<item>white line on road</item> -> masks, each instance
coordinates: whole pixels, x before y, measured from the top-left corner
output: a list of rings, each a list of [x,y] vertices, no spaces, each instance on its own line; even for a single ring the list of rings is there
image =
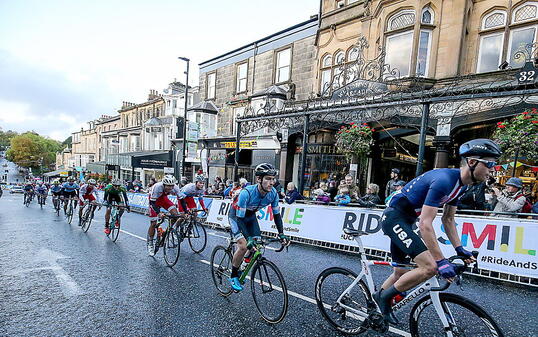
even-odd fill
[[[122,229],[120,229],[120,233],[121,232],[131,236],[141,240],[143,241],[147,241],[148,240],[142,237],[126,231]]]
[[[208,232],[208,234],[213,236],[222,238],[227,239],[231,238],[229,236],[225,236],[214,233]],[[264,248],[275,251],[278,249],[276,248],[271,247],[267,246]]]

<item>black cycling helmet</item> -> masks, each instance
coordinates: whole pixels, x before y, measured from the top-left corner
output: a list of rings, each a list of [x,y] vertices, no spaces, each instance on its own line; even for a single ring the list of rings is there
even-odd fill
[[[276,176],[278,172],[273,165],[272,165],[268,163],[264,163],[257,165],[254,171],[255,175],[255,176],[259,176],[262,177],[267,175],[272,176]]]
[[[471,157],[476,157],[480,158],[487,157],[491,157],[497,159],[502,155],[502,151],[496,143],[489,139],[475,139],[465,143],[460,146],[459,151],[460,156],[464,158]]]

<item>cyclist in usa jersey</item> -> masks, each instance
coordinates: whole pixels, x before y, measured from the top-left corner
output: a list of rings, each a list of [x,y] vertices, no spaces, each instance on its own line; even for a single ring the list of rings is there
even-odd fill
[[[260,229],[256,215],[257,211],[271,204],[275,224],[279,234],[280,241],[285,245],[289,244],[289,239],[284,233],[282,218],[280,213],[278,192],[273,188],[277,171],[271,164],[264,163],[259,165],[255,169],[255,173],[257,184],[246,186],[233,201],[229,214],[229,220],[231,227],[232,234],[237,242],[238,247],[232,259],[232,268],[230,280],[232,288],[237,291],[244,290],[239,280],[239,268],[248,249],[251,249],[255,245],[255,240],[261,238],[261,234]]]
[[[466,258],[466,262],[471,263],[476,260],[471,253],[463,248],[456,229],[454,217],[458,200],[469,185],[486,181],[494,169],[497,160],[502,153],[498,145],[488,139],[475,139],[460,146],[459,153],[461,157],[460,169],[452,169],[446,168],[429,171],[407,183],[402,190],[391,199],[381,218],[382,231],[391,239],[390,248],[392,260],[397,263],[408,264],[412,258],[418,267],[412,270],[396,267],[391,275],[383,284],[380,290],[373,294],[373,299],[377,302],[386,321],[392,324],[398,324],[397,318],[392,314],[390,302],[395,295],[408,290],[438,274],[451,282],[456,275],[454,267],[442,254],[432,224],[437,214],[438,208],[443,207],[442,221],[446,233],[457,254]],[[418,218],[419,235],[412,229]]]

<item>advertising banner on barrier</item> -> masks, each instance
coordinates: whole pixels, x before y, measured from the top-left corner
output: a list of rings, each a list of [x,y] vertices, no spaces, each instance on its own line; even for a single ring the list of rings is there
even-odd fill
[[[538,278],[538,259],[536,253],[538,249],[538,223],[534,221],[528,221],[517,219],[513,219],[466,217],[456,217],[457,227],[464,249],[480,251],[479,266],[483,269],[531,277]],[[365,247],[387,251],[389,250],[390,240],[383,233],[380,226],[381,210],[377,210],[298,204],[280,204],[284,224],[285,234],[308,239],[354,246],[354,240],[343,233],[343,228],[350,227],[368,232],[370,235],[361,237]],[[224,226],[229,226],[227,216],[231,202],[230,200],[214,200],[206,221]],[[437,217],[434,222],[434,228],[438,237],[439,245],[445,256],[456,255],[442,227],[441,218]],[[260,227],[263,231],[276,232],[271,211],[267,207],[258,212]]]

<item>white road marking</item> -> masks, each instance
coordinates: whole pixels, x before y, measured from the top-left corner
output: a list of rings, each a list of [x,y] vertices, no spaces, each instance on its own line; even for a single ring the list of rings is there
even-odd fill
[[[208,234],[213,236],[222,238],[227,239],[231,238],[229,236],[225,236],[214,233],[208,232]],[[271,247],[267,246],[264,248],[275,251],[278,249],[276,248]]]
[[[317,303],[315,299],[306,296],[289,290],[286,292],[290,295],[305,301],[309,303],[317,305]],[[411,337],[411,334],[407,332],[393,327],[389,327],[389,331],[402,336],[407,337]],[[364,318],[349,312],[350,316],[362,321],[364,320]],[[208,265],[212,265],[210,261],[204,260],[203,259],[198,261]],[[273,285],[273,288],[283,293],[283,289],[277,286]],[[330,305],[324,303],[325,308],[330,308]],[[255,278],[254,281],[261,284],[261,281]],[[251,277],[247,275],[247,279],[251,279]],[[215,263],[214,266],[218,266]]]
[[[49,264],[49,267],[45,267],[31,268],[19,270],[6,274],[9,275],[20,275],[28,272],[48,270],[53,271],[58,281],[65,296],[69,297],[73,296],[77,296],[83,294],[82,290],[73,278],[71,278],[67,272],[58,264],[56,260],[61,259],[70,258],[59,253],[52,251],[48,249],[43,249],[36,255],[36,262],[45,262]]]
[[[122,229],[120,229],[120,232],[124,233],[131,236],[141,240],[143,241],[147,241],[147,239],[142,237],[126,231]]]

